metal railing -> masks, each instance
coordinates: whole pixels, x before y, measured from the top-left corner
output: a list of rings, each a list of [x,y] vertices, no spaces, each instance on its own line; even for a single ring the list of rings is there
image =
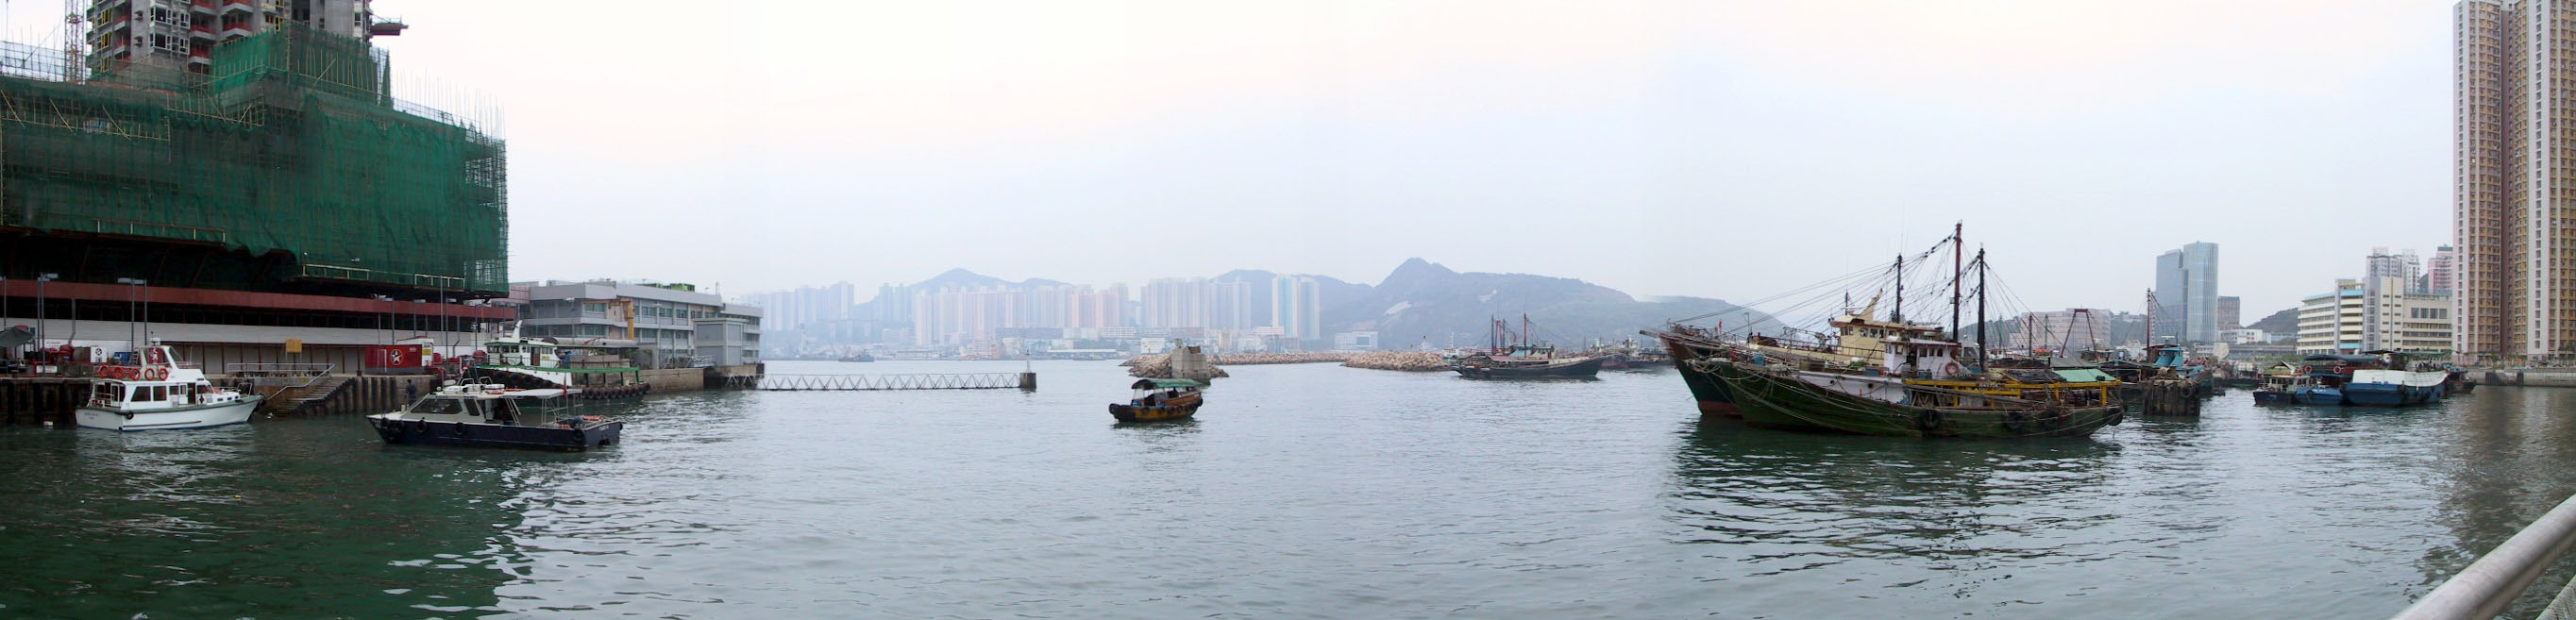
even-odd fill
[[[1022,372],[995,373],[852,375],[766,375],[758,378],[757,389],[771,391],[840,391],[1026,389]]]
[[[2502,613],[2554,563],[2576,545],[2576,496],[2571,496],[2395,616],[2391,620],[2486,620]],[[2563,594],[2552,606],[2552,615],[2570,603]]]
[[[255,385],[275,387],[298,388],[309,386],[335,368],[335,364],[323,363],[234,363],[226,365],[226,374],[232,377],[252,380]]]

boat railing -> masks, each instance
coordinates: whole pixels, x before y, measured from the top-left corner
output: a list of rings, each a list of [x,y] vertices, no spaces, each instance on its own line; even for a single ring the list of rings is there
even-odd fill
[[[2392,620],[2488,620],[2505,612],[2535,581],[2576,544],[2576,496],[2571,496],[2393,617]],[[2540,618],[2576,618],[2576,581],[2561,589]]]

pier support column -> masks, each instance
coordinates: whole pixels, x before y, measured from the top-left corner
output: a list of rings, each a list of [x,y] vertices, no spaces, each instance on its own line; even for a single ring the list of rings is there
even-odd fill
[[[1037,374],[1033,371],[1024,371],[1020,376],[1019,389],[1025,392],[1033,392],[1037,390]]]

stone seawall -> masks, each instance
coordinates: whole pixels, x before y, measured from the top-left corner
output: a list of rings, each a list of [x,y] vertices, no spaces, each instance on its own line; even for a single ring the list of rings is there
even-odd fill
[[[640,372],[643,381],[651,386],[651,393],[660,394],[703,390],[706,384],[706,371],[696,368],[682,368],[680,369],[646,370]]]
[[[2469,373],[2470,377],[2480,384],[2533,387],[2576,387],[2576,368],[2508,368]]]

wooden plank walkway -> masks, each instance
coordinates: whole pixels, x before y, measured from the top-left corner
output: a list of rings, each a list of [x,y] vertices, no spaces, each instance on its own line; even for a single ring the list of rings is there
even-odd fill
[[[768,391],[862,391],[917,390],[1036,389],[1034,372],[1002,372],[996,373],[844,375],[766,375],[759,378],[756,389]]]

